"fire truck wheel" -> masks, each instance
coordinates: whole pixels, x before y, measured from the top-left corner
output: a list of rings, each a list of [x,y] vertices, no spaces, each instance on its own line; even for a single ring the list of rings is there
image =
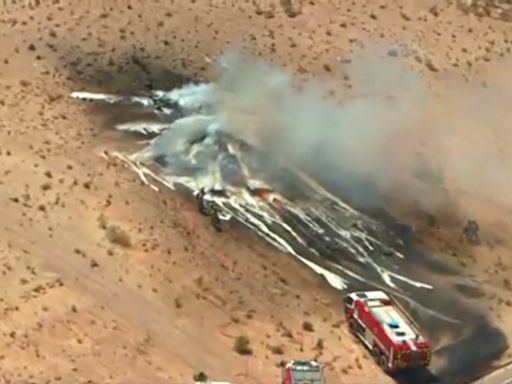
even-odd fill
[[[348,323],[350,332],[354,335],[358,334],[357,333],[357,329],[356,320],[352,318],[350,318]]]
[[[380,364],[380,361],[381,353],[378,347],[375,346],[372,350],[371,353],[374,360],[377,364]]]
[[[387,359],[385,355],[383,354],[381,354],[379,358],[378,363],[381,369],[386,370],[387,370]]]

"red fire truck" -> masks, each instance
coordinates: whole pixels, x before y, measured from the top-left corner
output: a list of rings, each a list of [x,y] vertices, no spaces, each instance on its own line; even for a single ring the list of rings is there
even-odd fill
[[[320,364],[318,362],[311,360],[292,360],[283,365],[282,370],[282,379],[281,384],[324,384],[323,376]]]
[[[415,322],[397,302],[384,292],[380,291],[367,291],[363,292],[354,292],[347,295],[344,299],[344,308],[350,331],[360,339],[371,352],[374,359],[384,371],[391,373],[407,367],[428,366],[431,360],[432,349],[429,340],[420,334],[418,326]]]

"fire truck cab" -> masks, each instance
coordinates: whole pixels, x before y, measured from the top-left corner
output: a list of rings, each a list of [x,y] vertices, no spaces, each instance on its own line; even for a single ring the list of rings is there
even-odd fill
[[[310,360],[292,360],[283,365],[282,372],[282,379],[281,384],[324,384],[323,376],[320,364],[318,362]]]
[[[358,337],[371,352],[374,359],[384,371],[391,373],[407,367],[428,366],[431,360],[431,343],[420,334],[418,325],[403,309],[398,302],[382,291],[366,291],[364,292],[354,292],[347,295],[343,301],[345,314],[351,333]]]

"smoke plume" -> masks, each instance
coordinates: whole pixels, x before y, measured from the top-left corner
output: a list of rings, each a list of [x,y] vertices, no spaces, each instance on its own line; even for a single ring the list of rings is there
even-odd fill
[[[291,74],[282,69],[230,50],[217,60],[219,72],[217,102],[227,130],[239,137],[263,147],[277,157],[300,167],[331,188],[341,192],[360,207],[384,207],[395,204],[436,214],[441,210],[454,210],[459,208],[449,191],[459,191],[491,197],[497,191],[503,196],[512,191],[512,187],[504,176],[506,164],[492,146],[496,140],[485,140],[489,147],[480,139],[492,135],[507,134],[501,115],[510,107],[511,94],[503,85],[499,88],[465,83],[454,76],[447,76],[434,92],[419,74],[408,68],[401,58],[373,49],[351,58],[339,70],[345,72],[352,84],[351,89],[344,88],[342,83],[337,84],[312,81],[298,85]],[[326,98],[327,89],[334,86],[340,91],[342,102]]]
[[[219,88],[218,101],[227,130],[244,139],[257,144],[268,150],[277,157],[300,167],[328,185],[346,193],[358,204],[364,206],[377,202],[383,203],[380,191],[391,190],[400,178],[400,174],[411,167],[411,160],[419,163],[421,159],[410,159],[415,155],[408,138],[418,116],[424,114],[424,108],[430,96],[429,91],[416,74],[405,70],[394,58],[384,57],[377,61],[360,57],[344,68],[355,86],[352,91],[346,90],[343,104],[326,98],[327,85],[318,81],[301,84],[299,88],[290,74],[284,70],[230,51],[219,59],[220,77],[217,83]]]

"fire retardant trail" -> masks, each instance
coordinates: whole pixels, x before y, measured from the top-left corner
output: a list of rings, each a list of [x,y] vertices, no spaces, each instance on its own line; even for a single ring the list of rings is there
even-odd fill
[[[150,114],[150,119],[117,124],[116,129],[145,137],[136,153],[114,153],[116,157],[128,165],[151,188],[185,189],[192,194],[204,193],[203,199],[214,203],[221,211],[220,218],[241,223],[280,250],[292,255],[326,279],[329,284],[339,290],[380,289],[394,294],[411,312],[439,348],[437,355],[442,364],[435,369],[437,375],[451,383],[478,373],[487,366],[506,345],[503,334],[489,324],[485,315],[467,306],[438,274],[440,266],[404,238],[396,235],[389,226],[357,210],[324,188],[313,174],[299,171],[282,152],[292,152],[311,137],[307,131],[325,123],[334,132],[340,121],[314,96],[295,100],[290,92],[281,91],[290,85],[286,73],[270,70],[261,63],[246,70],[247,65],[227,56],[219,59],[220,77],[213,83],[192,83],[176,89],[147,91],[132,95],[79,92],[71,94],[74,99],[138,108]],[[272,141],[255,142],[251,134],[258,130],[269,131],[280,145],[272,147]],[[442,338],[448,334],[459,341],[442,346]],[[317,118],[310,118],[309,102],[315,104]],[[486,343],[480,354],[475,355],[473,346],[481,345],[483,339]],[[326,142],[313,139],[312,148],[322,147]],[[277,126],[285,129],[286,133],[275,132]],[[358,102],[355,110],[364,112]],[[304,157],[300,150],[295,157]]]
[[[270,155],[239,139],[223,128],[225,116],[218,106],[219,92],[215,83],[190,84],[170,91],[153,91],[142,95],[124,96],[83,92],[74,92],[71,97],[85,100],[139,106],[155,113],[159,121],[138,121],[117,125],[118,130],[137,132],[151,137],[150,143],[133,155],[118,155],[127,162],[143,177],[147,174],[159,180],[167,187],[184,186],[195,194],[203,187],[207,192],[204,199],[213,201],[223,209],[224,214],[234,218],[248,227],[282,251],[292,254],[325,278],[335,288],[344,289],[351,284],[366,285],[388,289],[404,297],[408,289],[432,290],[434,286],[400,273],[401,263],[408,263],[401,251],[400,241],[382,225],[354,209],[329,193],[309,177],[293,169],[278,165],[279,159],[270,159]],[[448,321],[456,321],[434,311],[429,311],[434,315],[444,318]]]
[[[392,292],[428,315],[454,324],[457,320],[413,300],[410,292],[433,291],[434,287],[418,278],[417,273],[401,272],[404,266],[411,262],[404,253],[403,243],[381,223],[356,210],[327,191],[312,178],[297,170],[282,164],[282,160],[238,134],[260,124],[268,126],[277,122],[267,118],[268,114],[251,92],[252,83],[239,80],[246,75],[230,69],[229,55],[217,62],[221,73],[220,80],[213,83],[190,84],[169,91],[156,90],[133,95],[118,95],[83,92],[74,92],[71,97],[83,100],[136,107],[154,114],[155,119],[118,124],[116,129],[137,133],[148,137],[140,150],[132,154],[116,154],[124,161],[149,185],[156,188],[148,179],[157,180],[159,184],[169,188],[184,187],[194,194],[205,190],[204,199],[214,202],[221,209],[223,217],[233,219],[248,227],[277,248],[293,255],[317,273],[323,275],[332,286],[339,289],[381,288]],[[282,72],[270,72],[266,74],[271,93],[284,87],[289,79]],[[245,92],[242,96],[230,94],[237,91],[237,87]],[[281,107],[288,110],[295,105],[291,103]],[[255,109],[247,108],[253,100]]]
[[[117,129],[147,135],[152,137],[141,150],[133,154],[115,154],[133,168],[148,185],[148,177],[171,189],[179,185],[196,195],[203,187],[207,192],[204,199],[213,201],[222,208],[224,217],[233,218],[257,233],[267,241],[282,251],[293,255],[327,280],[336,289],[342,290],[352,285],[356,287],[376,287],[388,290],[410,302],[406,290],[414,289],[433,290],[433,286],[399,272],[402,263],[408,263],[401,249],[401,242],[380,223],[362,214],[328,192],[312,179],[297,170],[277,165],[279,159],[269,159],[269,155],[223,130],[223,116],[215,107],[216,89],[215,83],[190,84],[170,91],[153,91],[142,95],[124,96],[84,92],[74,92],[71,97],[84,100],[139,106],[155,113],[159,121],[138,121],[116,125]],[[429,314],[449,322],[457,322],[457,320],[418,303],[412,304]]]

